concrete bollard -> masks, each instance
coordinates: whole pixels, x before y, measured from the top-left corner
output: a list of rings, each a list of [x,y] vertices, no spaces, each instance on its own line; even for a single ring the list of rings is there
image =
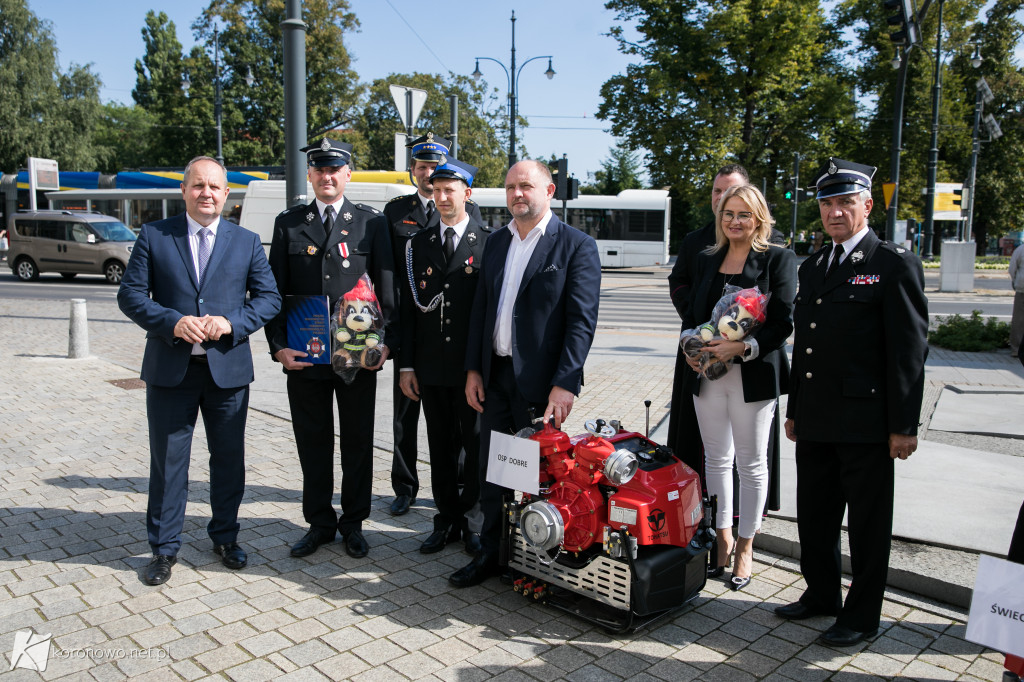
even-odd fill
[[[86,299],[71,299],[68,354],[68,359],[79,359],[88,357],[89,351]]]

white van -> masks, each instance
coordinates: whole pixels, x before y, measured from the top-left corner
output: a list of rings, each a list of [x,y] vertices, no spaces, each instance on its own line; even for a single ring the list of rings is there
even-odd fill
[[[272,239],[274,222],[277,216],[287,208],[286,193],[286,180],[253,180],[247,186],[239,221],[240,225],[259,234],[262,242],[268,249]],[[382,211],[387,202],[396,197],[416,192],[414,187],[407,185],[365,182],[348,182],[344,194],[351,202],[365,204]],[[306,193],[310,202],[314,195],[312,186],[307,182]]]

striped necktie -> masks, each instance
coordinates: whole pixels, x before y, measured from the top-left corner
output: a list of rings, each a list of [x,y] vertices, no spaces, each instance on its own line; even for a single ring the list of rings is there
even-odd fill
[[[212,249],[210,239],[212,232],[208,227],[202,227],[198,233],[199,241],[197,258],[198,262],[198,279],[200,288],[203,284]]]

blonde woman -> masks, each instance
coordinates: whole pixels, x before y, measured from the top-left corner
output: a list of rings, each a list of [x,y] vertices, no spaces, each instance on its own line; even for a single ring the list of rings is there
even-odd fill
[[[718,550],[708,575],[721,576],[729,565],[731,553],[736,553],[730,585],[735,591],[745,588],[752,574],[753,536],[759,529],[769,490],[767,453],[769,436],[778,398],[788,385],[789,365],[783,348],[793,329],[793,307],[797,277],[796,258],[791,250],[769,243],[773,221],[762,194],[752,185],[738,185],[727,189],[719,203],[716,218],[717,241],[699,257],[683,328],[694,328],[707,321],[728,285],[759,288],[762,293],[771,293],[765,323],[741,341],[712,340],[712,351],[719,359],[735,361],[725,376],[713,382],[698,376],[696,360],[688,359],[691,370],[684,381],[693,398],[705,450],[706,485],[709,495],[717,495],[718,503],[715,525],[719,533]],[[739,525],[736,539],[733,535],[733,461],[739,472]]]

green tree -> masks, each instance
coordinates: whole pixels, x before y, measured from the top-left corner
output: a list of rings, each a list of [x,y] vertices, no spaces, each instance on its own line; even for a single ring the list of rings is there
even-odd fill
[[[183,56],[175,25],[164,13],[150,10],[145,16],[145,25],[141,31],[145,46],[145,54],[141,60],[136,60],[135,66],[137,81],[132,95],[136,105],[146,112],[153,122],[148,131],[149,144],[140,159],[141,165],[162,166],[182,166],[199,153],[213,155],[216,149],[213,107],[212,63],[198,46],[193,48],[189,56]],[[187,94],[182,86],[183,78],[187,73],[190,86]]]
[[[1024,70],[1017,64],[1013,53],[1024,30],[1024,26],[1018,17],[1024,3],[1020,0],[997,0],[987,12],[985,24],[975,26],[975,36],[980,39],[980,49],[985,59],[978,70],[957,62],[957,67],[970,69],[971,77],[966,79],[967,97],[974,99],[976,77],[984,76],[993,92],[994,100],[984,106],[984,113],[990,113],[999,121],[1003,136],[990,143],[983,143],[978,158],[973,229],[979,255],[983,255],[988,236],[999,237],[1008,231],[1021,229],[1020,206],[1010,198],[1017,197],[1024,182]],[[982,126],[981,140],[989,139]],[[972,117],[964,123],[973,127],[973,111]]]
[[[875,209],[870,219],[872,226],[884,233],[885,213],[880,185],[889,179],[895,89],[898,74],[891,64],[895,50],[889,36],[891,29],[886,20],[892,12],[875,0],[844,0],[837,12],[838,24],[845,29],[852,29],[857,37],[856,53],[850,57],[856,71],[858,88],[874,106],[872,110],[862,112],[863,131],[847,148],[848,157],[880,168],[875,177]],[[983,0],[945,0],[943,10],[942,94],[939,110],[939,132],[937,178],[939,182],[960,182],[966,177],[966,158],[970,151],[970,116],[973,109],[973,84],[978,74],[969,64],[970,50],[966,44],[972,35],[972,25]],[[925,198],[921,190],[926,186],[928,151],[931,147],[932,107],[932,89],[934,81],[934,49],[938,27],[937,6],[933,3],[922,25],[922,43],[910,52],[904,102],[898,217],[923,219]],[[969,82],[972,94],[967,96]]]
[[[653,186],[673,186],[673,196],[703,206],[713,172],[724,162],[735,161],[747,167],[752,177],[776,179],[778,169],[790,168],[795,151],[813,160],[835,152],[856,130],[853,81],[840,59],[843,43],[836,26],[827,20],[817,0],[724,0],[714,3],[703,0],[608,0],[606,7],[616,11],[619,21],[634,23],[640,36],[634,43],[619,25],[610,29],[622,52],[637,59],[624,73],[611,77],[602,87],[598,117],[612,122],[612,132],[649,151],[645,159]],[[685,212],[674,212],[674,223]]]
[[[616,195],[623,190],[630,189],[638,189],[642,187],[641,176],[642,169],[638,153],[631,149],[626,140],[620,139],[609,151],[609,156],[602,161],[601,169],[590,174],[594,182],[580,188],[581,193],[590,193],[604,195]]]
[[[24,165],[28,156],[54,158],[63,170],[90,170],[96,161],[97,151],[91,142],[99,105],[99,79],[87,66],[71,65],[66,73],[60,73],[56,61],[56,50],[49,23],[38,19],[23,0],[0,0],[0,170],[13,171]]]
[[[155,131],[155,116],[146,109],[137,105],[124,105],[112,102],[103,105],[94,137],[94,142],[98,148],[99,162],[96,170],[106,173],[116,173],[122,170],[153,165],[149,157]]]
[[[404,130],[388,86],[394,84],[422,89],[429,93],[416,124],[417,135],[429,130],[444,137],[450,128],[450,108],[448,97],[455,94],[459,102],[458,158],[481,169],[473,185],[480,187],[501,187],[508,161],[498,132],[502,119],[496,96],[488,92],[485,85],[465,76],[450,74],[445,78],[438,74],[393,74],[372,83],[352,134],[345,133],[341,137],[354,144],[355,163],[363,169],[389,169],[394,167],[394,136]]]
[[[213,0],[192,27],[198,38],[205,41],[207,54],[213,54],[213,23],[224,26],[220,33],[224,113],[224,153],[228,164],[283,164],[285,156],[284,123],[284,65],[281,23],[286,17],[284,0]],[[358,29],[358,21],[349,8],[349,0],[305,0],[303,19],[306,24],[306,96],[308,137],[312,139],[334,130],[352,128],[359,111],[358,104],[363,91],[344,43],[344,34]],[[244,81],[250,70],[254,80],[251,87]]]

